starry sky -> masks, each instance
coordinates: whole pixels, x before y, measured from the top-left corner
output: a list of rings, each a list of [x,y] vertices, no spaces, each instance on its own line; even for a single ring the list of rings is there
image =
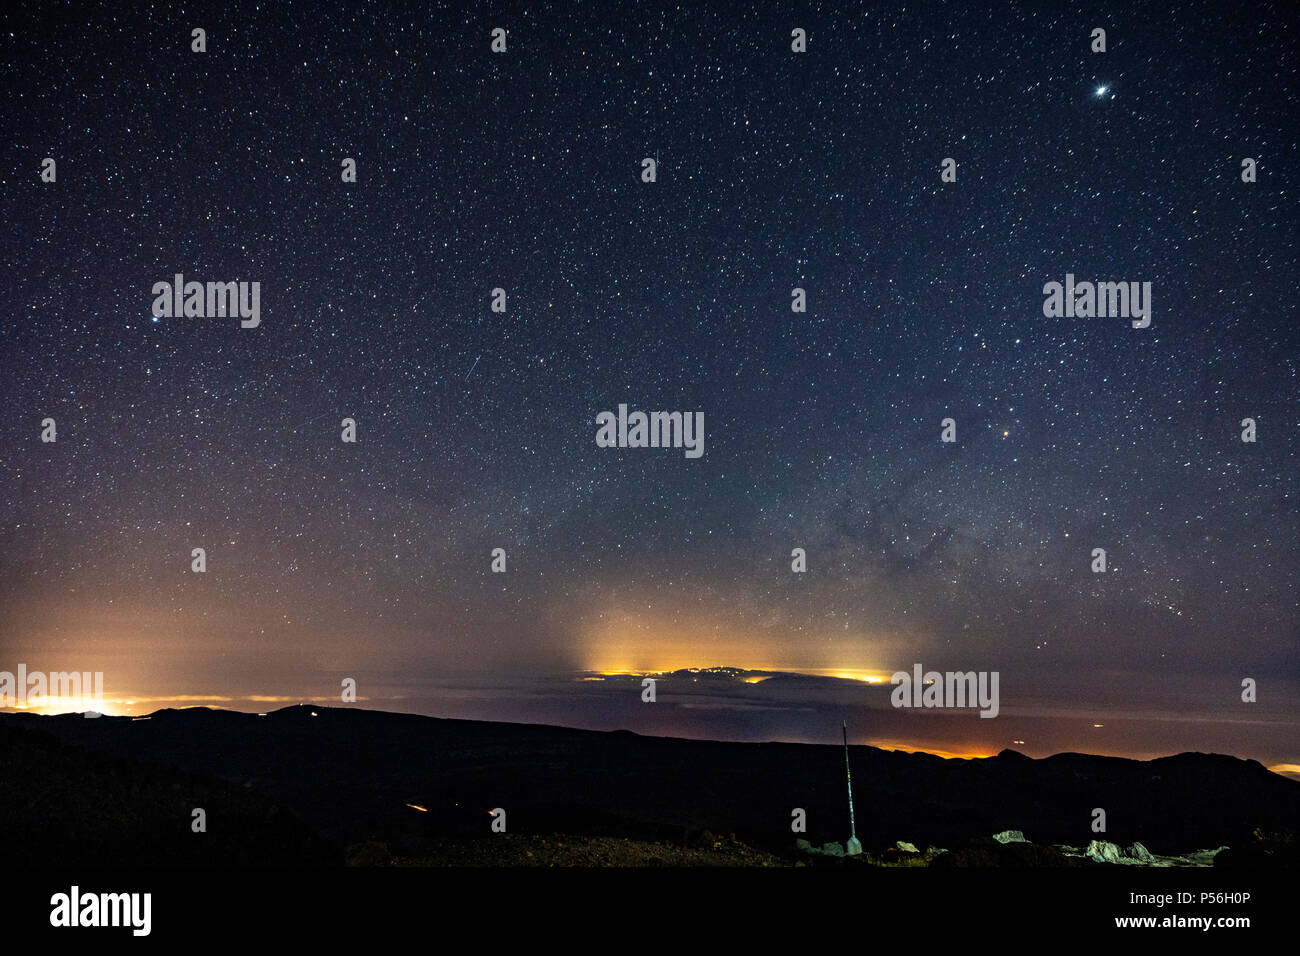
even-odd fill
[[[1,166],[0,668],[103,670],[111,712],[147,712],[166,702],[210,702],[254,710],[302,699],[330,700],[350,675],[364,706],[738,738],[837,739],[839,712],[880,677],[911,666],[999,671],[1004,714],[1059,720],[1034,746],[1134,754],[1210,748],[1297,766],[1296,282],[1296,18],[1286,5],[868,4],[528,4],[280,4],[21,4],[0,14],[0,61],[6,65]],[[938,721],[889,709],[877,692],[857,739],[996,753],[1018,733],[972,712]],[[723,666],[815,676],[832,684],[731,681],[690,706],[573,674]],[[236,318],[154,318],[151,287],[180,273],[189,281],[260,281],[261,326],[244,330]],[[596,415],[629,408],[704,412],[705,452],[596,447]],[[1117,317],[1045,318],[1043,285],[1083,279],[1153,283],[1150,328]],[[1240,701],[1242,678],[1259,681],[1259,703]],[[807,573],[790,571],[794,547],[807,549]],[[1108,572],[1092,573],[1092,548],[1107,550]],[[808,52],[790,51],[793,28],[807,30]],[[507,572],[490,571],[491,549],[506,549]],[[1107,30],[1107,52],[1090,52],[1093,28]],[[357,443],[339,440],[344,417],[357,421]],[[190,51],[192,28],[206,29],[207,52]],[[1242,158],[1257,160],[1257,182],[1241,182]],[[207,572],[189,570],[194,547],[206,548]],[[496,26],[508,30],[505,54],[489,49]],[[57,160],[57,182],[40,181],[43,158]],[[793,288],[807,291],[807,313],[791,312]],[[341,181],[342,158],[356,159],[357,182]],[[1257,421],[1257,442],[1241,442],[1244,417]],[[40,441],[44,418],[56,419],[57,442]],[[957,442],[939,441],[946,417],[957,421]],[[656,182],[641,181],[643,158],[657,160]]]

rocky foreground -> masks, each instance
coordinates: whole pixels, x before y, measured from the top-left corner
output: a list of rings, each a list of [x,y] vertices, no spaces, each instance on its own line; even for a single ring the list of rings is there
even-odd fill
[[[1124,847],[1105,840],[1094,840],[1082,848],[1060,844],[1044,846],[1032,843],[1019,831],[1008,830],[953,850],[930,846],[923,850],[910,843],[901,841],[879,853],[864,852],[860,858],[875,865],[898,866],[974,867],[983,866],[1084,866],[1092,864],[1143,867],[1213,867],[1222,853],[1225,865],[1250,859],[1265,865],[1295,865],[1295,851],[1289,841],[1259,837],[1252,841],[1255,853],[1234,852],[1227,846],[1178,854],[1153,855],[1140,841]],[[845,845],[834,842],[816,846],[805,840],[798,840],[795,847],[807,856],[851,859]]]
[[[439,840],[419,856],[394,856],[386,845],[370,842],[348,848],[347,862],[349,866],[580,867],[794,867],[839,865],[848,866],[961,868],[984,867],[1079,867],[1110,866],[1211,868],[1222,854],[1226,862],[1233,854],[1225,847],[1179,855],[1153,855],[1139,842],[1123,848],[1107,841],[1093,841],[1085,848],[1034,845],[1018,831],[1006,831],[953,850],[928,846],[924,851],[903,840],[888,848],[848,855],[843,844],[832,842],[817,847],[802,838],[795,841],[794,852],[770,852],[747,845],[732,834],[720,837],[707,832],[694,838],[689,845],[615,837],[593,837],[571,834],[540,836],[502,834],[496,837]],[[1287,865],[1284,854],[1271,861],[1276,866]]]

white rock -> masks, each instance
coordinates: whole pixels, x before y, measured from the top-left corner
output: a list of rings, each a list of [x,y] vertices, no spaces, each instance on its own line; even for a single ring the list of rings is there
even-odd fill
[[[1115,844],[1108,841],[1092,840],[1085,851],[1085,855],[1096,862],[1119,863],[1122,855],[1120,848]]]

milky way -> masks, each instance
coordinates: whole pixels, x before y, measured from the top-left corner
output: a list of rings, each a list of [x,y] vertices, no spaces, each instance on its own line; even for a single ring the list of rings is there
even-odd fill
[[[1295,25],[1282,4],[1190,5],[1176,14],[1032,4],[986,10],[822,3],[751,11],[655,4],[412,10],[402,3],[331,10],[292,2],[131,12],[76,5],[4,13],[0,51],[10,67],[4,107],[0,461],[0,664],[105,671],[109,697],[333,697],[349,675],[372,706],[392,705],[399,688],[456,673],[492,677],[703,666],[888,672],[924,665],[1000,671],[1005,713],[1020,700],[1207,711],[1242,721],[1295,719],[1296,661]],[[703,413],[704,452],[597,445],[598,416],[619,408]],[[260,325],[229,316],[154,316],[152,287],[179,274],[199,282],[259,282]],[[1066,279],[1151,284],[1149,326],[1115,315],[1044,315],[1044,285]],[[1245,677],[1259,682],[1259,703],[1240,701]],[[1253,755],[1252,724],[1243,724],[1240,753]],[[807,53],[791,51],[793,29],[806,30]],[[806,550],[807,572],[791,571],[793,548]]]

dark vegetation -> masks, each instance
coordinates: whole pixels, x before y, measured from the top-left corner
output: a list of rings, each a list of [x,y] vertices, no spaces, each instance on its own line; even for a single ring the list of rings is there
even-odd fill
[[[679,864],[711,859],[741,866],[796,861],[790,811],[805,808],[812,844],[847,838],[842,749],[835,746],[706,742],[527,725],[451,720],[344,708],[290,707],[265,716],[201,709],[160,711],[147,720],[107,717],[0,715],[0,827],[15,858],[80,863],[181,865],[454,863],[615,862]],[[1155,854],[1170,854],[1228,845],[1224,862],[1263,867],[1295,853],[1300,784],[1269,772],[1257,762],[1219,755],[1185,754],[1146,761],[1065,753],[1037,761],[1008,750],[992,758],[959,760],[854,746],[852,754],[858,836],[874,860],[897,840],[964,851],[965,864],[1048,865],[1061,863],[1049,844],[1087,845],[1094,806],[1107,810],[1107,840],[1123,845],[1139,840]],[[1007,829],[1022,829],[1036,846],[993,849],[975,838]],[[492,809],[506,809],[508,840],[490,831]],[[192,809],[206,810],[207,833],[191,832]]]

